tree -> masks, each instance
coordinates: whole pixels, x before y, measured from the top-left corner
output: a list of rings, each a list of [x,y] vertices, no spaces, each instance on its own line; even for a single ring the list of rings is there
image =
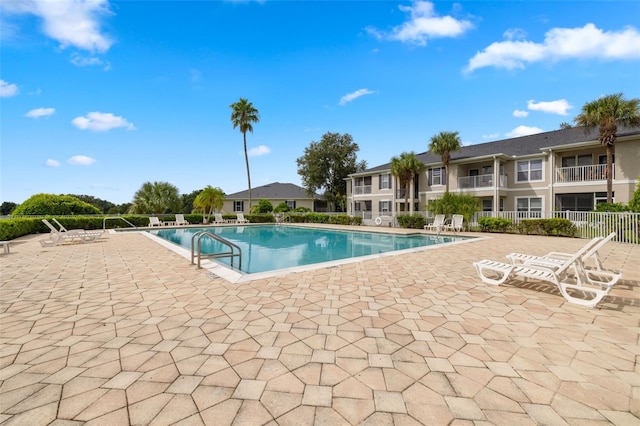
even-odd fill
[[[573,127],[570,123],[566,122],[561,122],[559,126],[560,129],[563,130],[569,129]]]
[[[367,166],[366,161],[357,161],[358,144],[354,143],[351,135],[327,132],[321,138],[319,142],[314,141],[304,150],[304,154],[296,160],[298,168],[297,172],[301,177],[303,185],[309,194],[313,194],[323,189],[326,200],[341,211],[345,210],[346,196],[346,183],[345,179],[350,174],[365,170]]]
[[[115,207],[115,204],[110,202],[93,196],[87,195],[67,194],[77,198],[100,209],[103,213],[107,213],[111,208]]]
[[[187,214],[191,213],[193,209],[195,200],[202,190],[195,190],[188,194],[182,194],[181,197],[182,208],[181,212]]]
[[[156,182],[147,182],[143,183],[140,189],[135,193],[130,210],[131,213],[137,213],[146,214],[150,213],[155,214],[178,212],[181,206],[181,202],[178,188],[167,182]]]
[[[13,202],[8,202],[4,201],[0,206],[0,215],[10,215],[13,210],[19,205]]]
[[[636,184],[636,188],[629,202],[629,206],[632,211],[640,213],[640,177],[638,177],[637,180]]]
[[[225,195],[222,189],[208,185],[194,198],[193,206],[203,210],[203,214],[207,216],[207,222],[214,211],[222,209],[225,199]]]
[[[405,201],[405,211],[409,211],[408,201],[410,190],[410,186],[413,181],[416,174],[418,174],[424,170],[426,166],[419,160],[414,152],[402,152],[399,157],[394,156],[391,160],[391,175],[397,178],[401,187],[404,187]]]
[[[74,215],[97,214],[102,214],[101,210],[94,206],[69,195],[58,195],[41,193],[32,196],[19,205],[13,210],[12,215]]]
[[[273,207],[272,202],[266,199],[260,199],[258,203],[253,209],[252,213],[260,214],[264,214],[269,213],[273,211]]]
[[[248,198],[249,204],[248,208],[251,212],[251,184],[246,137],[246,133],[249,132],[253,133],[253,128],[252,123],[259,123],[259,111],[253,107],[253,104],[244,98],[240,98],[238,102],[231,104],[230,107],[232,109],[231,120],[233,124],[233,129],[238,128],[243,135],[245,160],[247,173],[248,187]]]
[[[636,98],[628,100],[624,99],[622,93],[608,95],[587,103],[582,108],[581,112],[574,120],[577,126],[584,127],[587,134],[594,127],[599,127],[598,139],[601,145],[606,146],[607,164],[606,168],[607,190],[607,203],[612,203],[613,199],[613,189],[612,185],[613,175],[613,149],[617,136],[617,124],[630,127],[640,127],[640,99]]]
[[[434,154],[440,156],[445,168],[445,192],[449,193],[449,166],[451,154],[453,152],[458,151],[462,148],[462,144],[457,132],[451,132],[443,131],[431,138],[429,146],[429,151]]]

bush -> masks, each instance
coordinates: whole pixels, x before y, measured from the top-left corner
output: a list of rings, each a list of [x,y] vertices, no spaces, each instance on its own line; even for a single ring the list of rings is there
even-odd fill
[[[478,220],[478,224],[480,225],[481,231],[486,232],[505,232],[513,226],[513,221],[510,219],[501,218],[493,217],[480,217]]]
[[[403,228],[420,229],[424,228],[425,223],[425,219],[423,215],[418,213],[410,215],[397,215],[397,219],[399,226]]]
[[[28,215],[79,215],[102,214],[100,209],[73,196],[67,195],[58,195],[41,193],[32,196],[14,209],[12,213],[13,216]]]
[[[251,209],[251,213],[254,214],[262,214],[269,213],[273,211],[273,206],[271,202],[269,200],[265,199],[260,199],[257,205],[253,206]]]
[[[540,219],[522,220],[520,223],[520,229],[521,233],[537,235],[556,236],[563,236],[574,237],[577,232],[577,228],[570,220],[562,218],[553,218],[549,219]]]
[[[625,205],[621,203],[600,203],[596,205],[596,211],[599,212],[620,212],[631,211],[630,207]]]
[[[427,206],[427,210],[434,214],[443,214],[446,216],[450,216],[454,214],[459,214],[463,215],[464,221],[467,227],[473,217],[480,209],[480,200],[471,195],[465,194],[451,193],[449,192],[444,194],[442,198],[430,201]]]
[[[290,211],[289,205],[285,202],[282,202],[276,206],[273,210],[274,213],[281,213]]]
[[[629,203],[629,207],[631,211],[640,213],[640,177],[638,177],[636,185],[636,188]]]

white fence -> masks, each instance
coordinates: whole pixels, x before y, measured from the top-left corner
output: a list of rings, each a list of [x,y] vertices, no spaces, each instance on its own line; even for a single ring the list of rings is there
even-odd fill
[[[503,211],[499,212],[480,212],[475,215],[471,225],[478,226],[478,217],[498,217],[512,220],[517,225],[521,220],[547,218],[564,218],[570,220],[578,229],[578,236],[585,238],[603,237],[612,232],[616,232],[617,234],[613,241],[637,244],[640,244],[640,213],[624,212],[586,212],[572,211],[532,212]]]

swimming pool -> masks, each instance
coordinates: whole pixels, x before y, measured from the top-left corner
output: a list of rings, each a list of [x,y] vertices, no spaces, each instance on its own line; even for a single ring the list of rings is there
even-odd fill
[[[337,230],[289,225],[284,226],[274,225],[252,225],[250,226],[223,226],[219,227],[156,229],[147,231],[151,234],[180,246],[190,251],[192,238],[195,232],[207,231],[223,238],[239,246],[242,252],[241,273],[254,274],[269,271],[294,268],[302,266],[336,261],[417,248],[439,244],[468,240],[470,237],[450,236],[438,236],[419,233],[407,235],[375,232]],[[202,238],[201,251],[206,254],[230,250],[225,246],[211,238]],[[230,268],[230,258],[221,258],[214,260]],[[237,258],[233,265],[237,267],[238,263]]]

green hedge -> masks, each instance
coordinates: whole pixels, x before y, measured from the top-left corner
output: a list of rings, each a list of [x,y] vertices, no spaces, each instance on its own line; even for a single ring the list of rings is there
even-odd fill
[[[52,220],[53,216],[37,217],[20,217],[0,220],[0,241],[11,240],[26,235],[44,233],[49,233],[50,229],[42,222],[43,217],[55,226]],[[75,216],[71,217],[55,217],[66,229],[103,229],[103,225],[108,229],[121,229],[131,228],[129,224],[122,220],[116,219],[108,219],[104,225],[105,216]],[[310,213],[299,215],[291,215],[292,222],[305,223],[323,223],[345,225],[361,225],[362,219],[344,214],[338,215],[331,215],[315,213]],[[275,223],[275,215],[270,214],[248,214],[244,217],[252,223]],[[127,215],[119,216],[137,227],[147,227],[149,223],[149,216]],[[203,224],[203,214],[185,214],[184,218],[191,225]],[[175,221],[175,215],[171,214],[165,215],[158,215],[159,222],[170,221]],[[232,220],[237,218],[236,214],[225,214],[222,218]]]
[[[425,225],[425,219],[423,215],[418,213],[410,215],[398,215],[397,218],[398,225],[403,228],[419,229],[423,229]]]
[[[510,219],[491,217],[481,217],[477,220],[482,232],[505,232],[510,229],[511,229],[513,225],[513,221]]]
[[[520,232],[529,235],[563,236],[574,237],[577,232],[577,228],[570,220],[562,218],[552,218],[550,219],[540,219],[522,220],[519,225],[520,229]]]

